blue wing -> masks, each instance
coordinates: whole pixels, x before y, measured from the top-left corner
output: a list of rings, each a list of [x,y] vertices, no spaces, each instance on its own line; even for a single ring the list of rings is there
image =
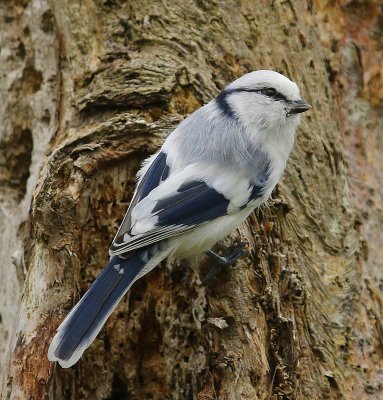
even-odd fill
[[[128,209],[124,218],[112,243],[111,251],[120,245],[123,234],[120,234],[129,230],[131,225],[131,212],[134,207],[162,182],[168,178],[170,170],[169,166],[167,163],[167,155],[161,150],[155,157],[155,158],[139,182],[136,189]]]
[[[241,210],[247,207],[254,207],[258,203],[253,201],[262,198],[269,181],[270,163],[266,157],[260,157],[251,178],[247,178],[243,173],[210,163],[200,163],[190,164],[182,169],[173,167],[171,172],[167,162],[167,156],[162,150],[156,157],[140,180],[131,204],[111,246],[110,255],[123,255],[128,252],[183,233],[215,219]]]
[[[181,185],[175,192],[156,201],[150,203],[150,208],[142,219],[147,226],[144,233],[137,233],[137,225],[141,224],[141,220],[134,220],[128,231],[122,231],[123,237],[118,238],[123,246],[114,246],[112,243],[111,254],[122,254],[132,250],[146,246],[157,241],[181,234],[213,219],[226,215],[230,201],[222,194],[218,192],[203,181],[199,180],[194,180]],[[146,220],[150,220],[149,224]]]
[[[152,215],[158,216],[158,220],[154,226],[160,227],[172,225],[189,226],[195,226],[219,217],[226,214],[230,200],[223,195],[217,192],[214,188],[210,187],[202,180],[197,180],[188,182],[180,186],[175,194],[158,200],[152,211]]]
[[[151,244],[161,240],[181,234],[210,221],[245,208],[249,202],[263,195],[265,182],[263,180],[253,184],[245,178],[218,168],[210,175],[206,175],[204,169],[199,166],[189,168],[194,172],[190,175],[186,170],[170,177],[153,190],[143,199],[132,208],[130,224],[123,229],[120,228],[119,233],[112,245],[110,251],[112,255],[122,254]],[[191,179],[197,175],[196,171],[201,173],[199,179]]]
[[[167,163],[167,155],[161,150],[156,157],[141,180],[136,190],[135,197],[132,201],[132,203],[135,202],[135,204],[144,198],[156,187],[162,182],[166,180],[169,175],[170,169]]]

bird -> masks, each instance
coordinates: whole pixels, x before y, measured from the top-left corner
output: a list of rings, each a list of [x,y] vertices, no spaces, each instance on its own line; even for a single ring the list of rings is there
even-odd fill
[[[188,257],[205,254],[224,264],[234,263],[239,254],[238,250],[228,257],[220,256],[211,250],[214,245],[234,231],[257,207],[266,202],[284,172],[300,121],[300,114],[309,110],[311,106],[302,99],[297,84],[282,74],[271,70],[258,70],[243,75],[228,85],[212,100],[184,119],[166,139],[160,149],[145,161],[137,175],[137,183],[131,202],[109,249],[109,262],[82,298],[59,326],[48,350],[48,360],[58,361],[61,367],[68,368],[75,364],[94,340],[119,302],[135,282],[149,272],[167,257]]]

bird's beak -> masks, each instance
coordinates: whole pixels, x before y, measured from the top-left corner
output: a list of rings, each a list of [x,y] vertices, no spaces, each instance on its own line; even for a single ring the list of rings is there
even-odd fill
[[[286,111],[287,111],[287,115],[302,113],[307,111],[312,108],[311,105],[303,100],[298,100],[294,101],[290,101]]]

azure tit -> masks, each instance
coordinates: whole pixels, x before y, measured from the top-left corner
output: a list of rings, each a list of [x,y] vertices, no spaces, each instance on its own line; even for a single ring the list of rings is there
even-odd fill
[[[130,205],[110,248],[110,261],[79,302],[60,325],[49,347],[48,358],[66,368],[76,363],[95,338],[118,303],[135,281],[145,275],[167,257],[184,257],[205,253],[221,263],[234,261],[238,252],[227,259],[212,252],[212,246],[236,229],[254,209],[267,200],[282,174],[293,146],[296,129],[300,121],[300,114],[311,107],[301,98],[298,85],[276,71],[262,70],[246,74],[229,85],[213,100],[190,115],[169,135],[160,150],[146,160],[138,174],[138,182]]]

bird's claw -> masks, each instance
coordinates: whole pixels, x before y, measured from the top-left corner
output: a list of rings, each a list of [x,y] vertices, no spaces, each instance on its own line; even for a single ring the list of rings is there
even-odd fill
[[[233,246],[232,247],[228,253],[222,256],[219,255],[215,253],[211,250],[206,251],[205,255],[207,255],[211,258],[218,264],[222,266],[228,266],[234,264],[239,257],[243,253],[245,246],[243,243],[239,242]]]
[[[216,278],[223,268],[234,264],[237,260],[244,252],[245,244],[239,242],[232,246],[228,252],[222,256],[215,253],[211,250],[206,251],[205,254],[211,258],[215,261],[215,265],[211,269],[206,275],[202,282],[204,285]]]

